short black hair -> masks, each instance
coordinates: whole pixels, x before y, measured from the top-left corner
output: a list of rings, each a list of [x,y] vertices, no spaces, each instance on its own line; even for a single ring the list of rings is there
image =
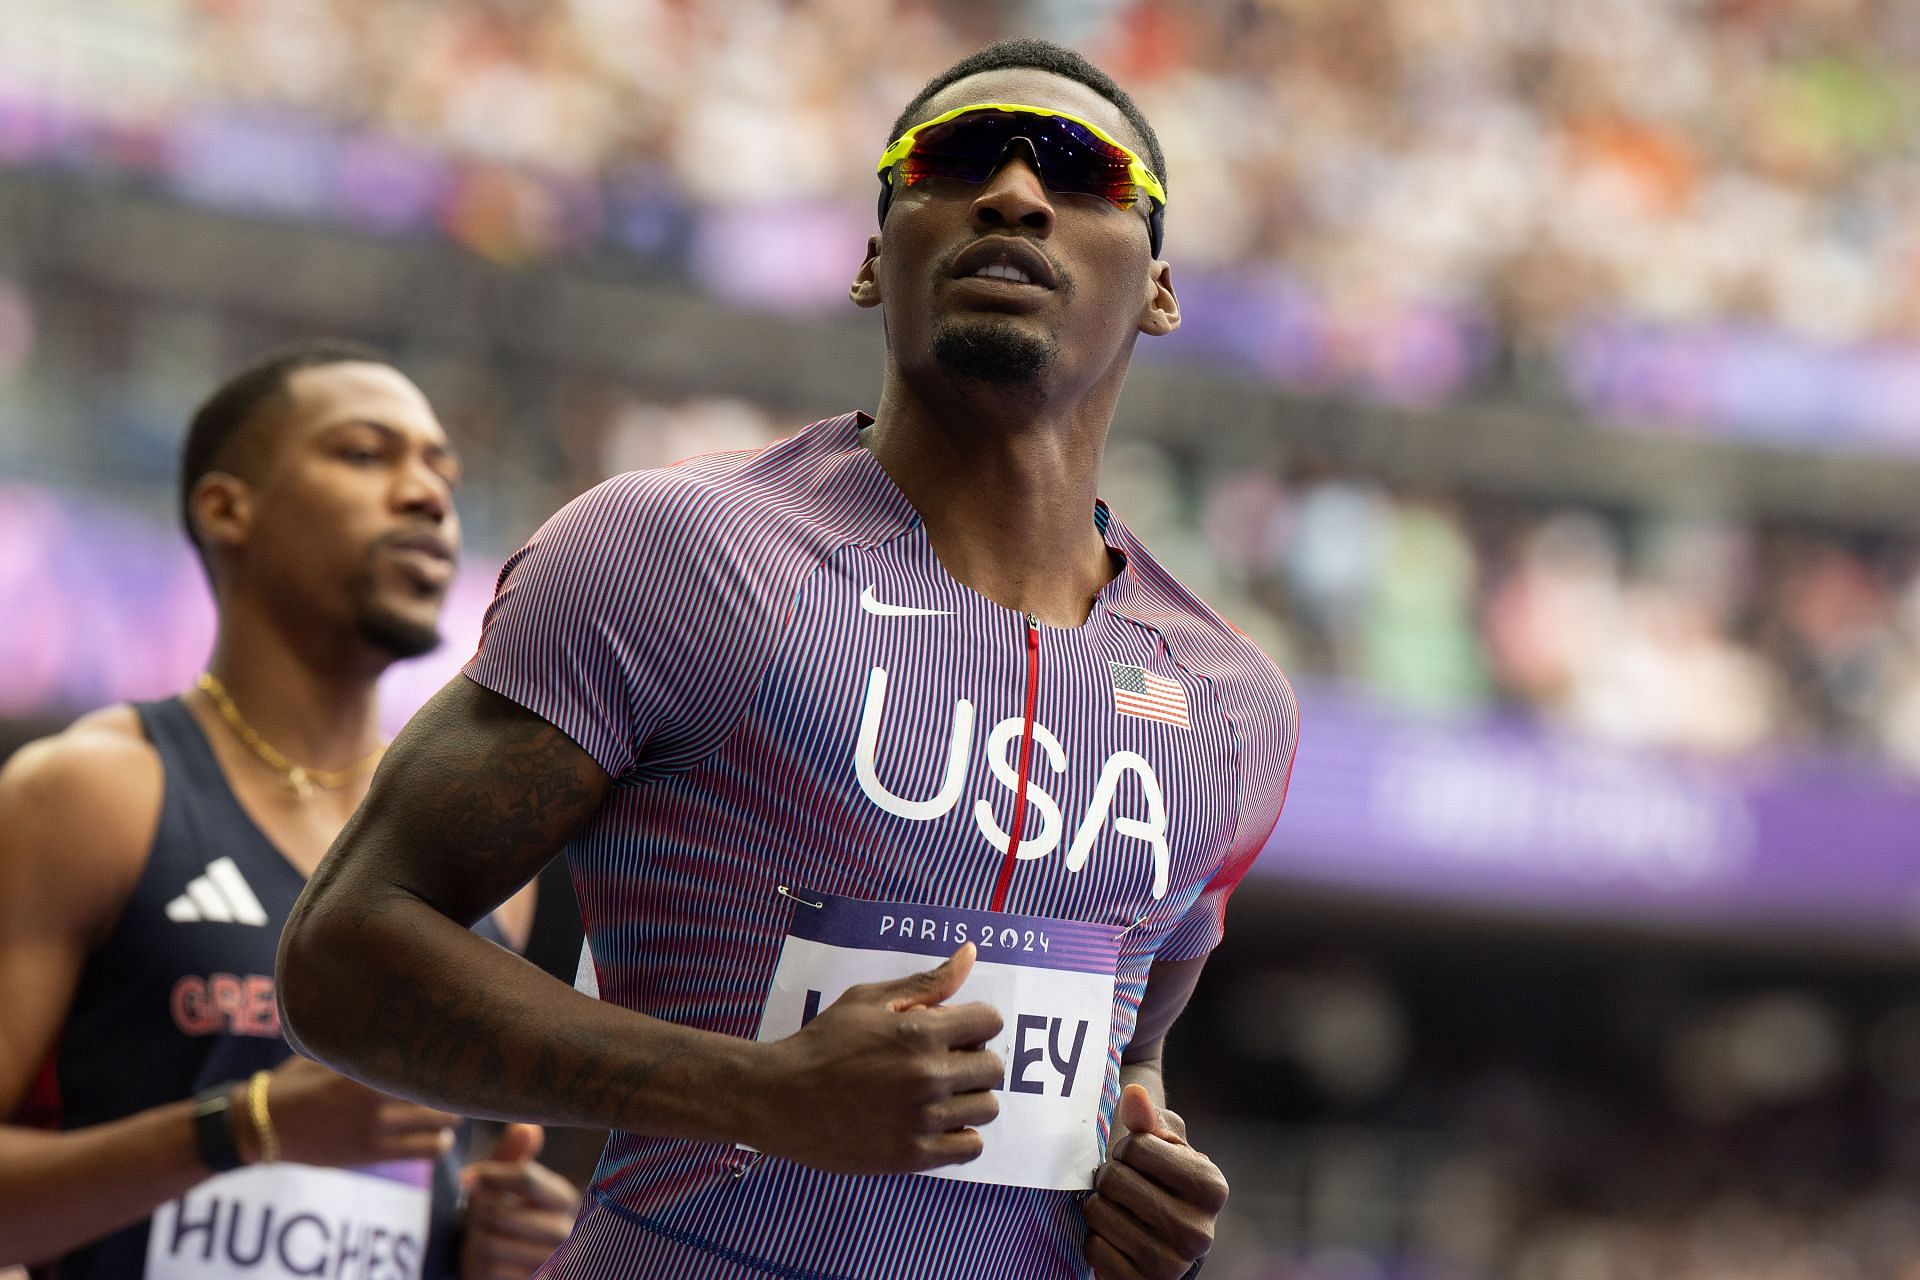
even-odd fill
[[[996,42],[962,59],[931,79],[897,116],[886,142],[896,139],[912,125],[917,114],[932,97],[959,80],[984,72],[1014,69],[1036,69],[1079,82],[1112,102],[1144,143],[1152,170],[1165,188],[1168,181],[1165,158],[1153,128],[1131,97],[1106,73],[1076,51],[1044,39],[1017,38]]]
[[[302,369],[345,363],[370,363],[391,366],[393,361],[376,347],[350,339],[320,338],[303,340],[268,351],[225,380],[193,413],[182,449],[179,482],[180,517],[187,536],[204,558],[205,552],[191,518],[190,505],[193,492],[202,477],[219,467],[230,447],[263,407],[284,393],[290,375]]]

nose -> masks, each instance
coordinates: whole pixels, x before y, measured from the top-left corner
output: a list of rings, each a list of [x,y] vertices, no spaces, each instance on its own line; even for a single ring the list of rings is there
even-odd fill
[[[418,454],[413,454],[403,463],[396,476],[393,497],[394,506],[403,513],[427,517],[437,524],[445,521],[452,512],[452,496],[447,481]]]
[[[1050,234],[1055,220],[1055,212],[1038,169],[1038,163],[1031,144],[1022,139],[1015,139],[1008,147],[1000,165],[982,186],[971,207],[970,214],[974,229],[982,232],[1005,228],[1026,227],[1044,237]]]

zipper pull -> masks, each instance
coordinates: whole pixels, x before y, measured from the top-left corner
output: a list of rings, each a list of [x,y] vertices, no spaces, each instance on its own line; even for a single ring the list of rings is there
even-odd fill
[[[1030,612],[1025,615],[1027,624],[1030,630],[1037,631],[1041,628],[1036,616]]]

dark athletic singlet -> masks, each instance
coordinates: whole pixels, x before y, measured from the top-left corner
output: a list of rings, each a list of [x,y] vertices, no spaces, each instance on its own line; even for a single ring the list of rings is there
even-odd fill
[[[145,733],[162,758],[165,781],[162,815],[144,871],[106,943],[88,958],[54,1053],[15,1119],[41,1128],[82,1129],[191,1097],[216,1083],[237,1081],[284,1061],[292,1052],[280,1033],[272,976],[279,937],[305,881],[242,809],[197,722],[179,698],[136,705]],[[150,1222],[142,1221],[33,1272],[37,1280],[131,1280],[146,1274]],[[335,1223],[321,1227],[304,1222],[292,1248],[301,1268],[325,1256],[314,1276],[359,1280],[393,1273],[358,1257]],[[452,1276],[457,1158],[450,1156],[435,1165],[424,1276]],[[225,1224],[190,1241],[221,1250]],[[475,930],[497,943],[503,938],[489,917]],[[235,1232],[244,1255],[254,1223]]]

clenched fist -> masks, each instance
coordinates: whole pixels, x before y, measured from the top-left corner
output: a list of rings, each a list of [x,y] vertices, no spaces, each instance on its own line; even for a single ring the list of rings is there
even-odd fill
[[[983,1149],[978,1129],[998,1115],[997,1089],[1004,1076],[1004,1063],[982,1047],[1002,1030],[1002,1015],[985,1004],[946,1006],[971,971],[976,950],[969,942],[934,969],[894,981],[854,986],[796,1034],[768,1045],[765,1103],[752,1143],[762,1151],[828,1171],[857,1175],[914,1172],[976,1159]]]
[[[1184,1121],[1174,1113],[1156,1107],[1145,1089],[1131,1084],[1123,1092],[1115,1118],[1128,1132],[1111,1146],[1108,1159],[1095,1176],[1095,1193],[1084,1206],[1089,1230],[1086,1254],[1098,1280],[1180,1280],[1212,1246],[1216,1222],[1228,1198],[1228,1185],[1217,1166],[1187,1143]]]

